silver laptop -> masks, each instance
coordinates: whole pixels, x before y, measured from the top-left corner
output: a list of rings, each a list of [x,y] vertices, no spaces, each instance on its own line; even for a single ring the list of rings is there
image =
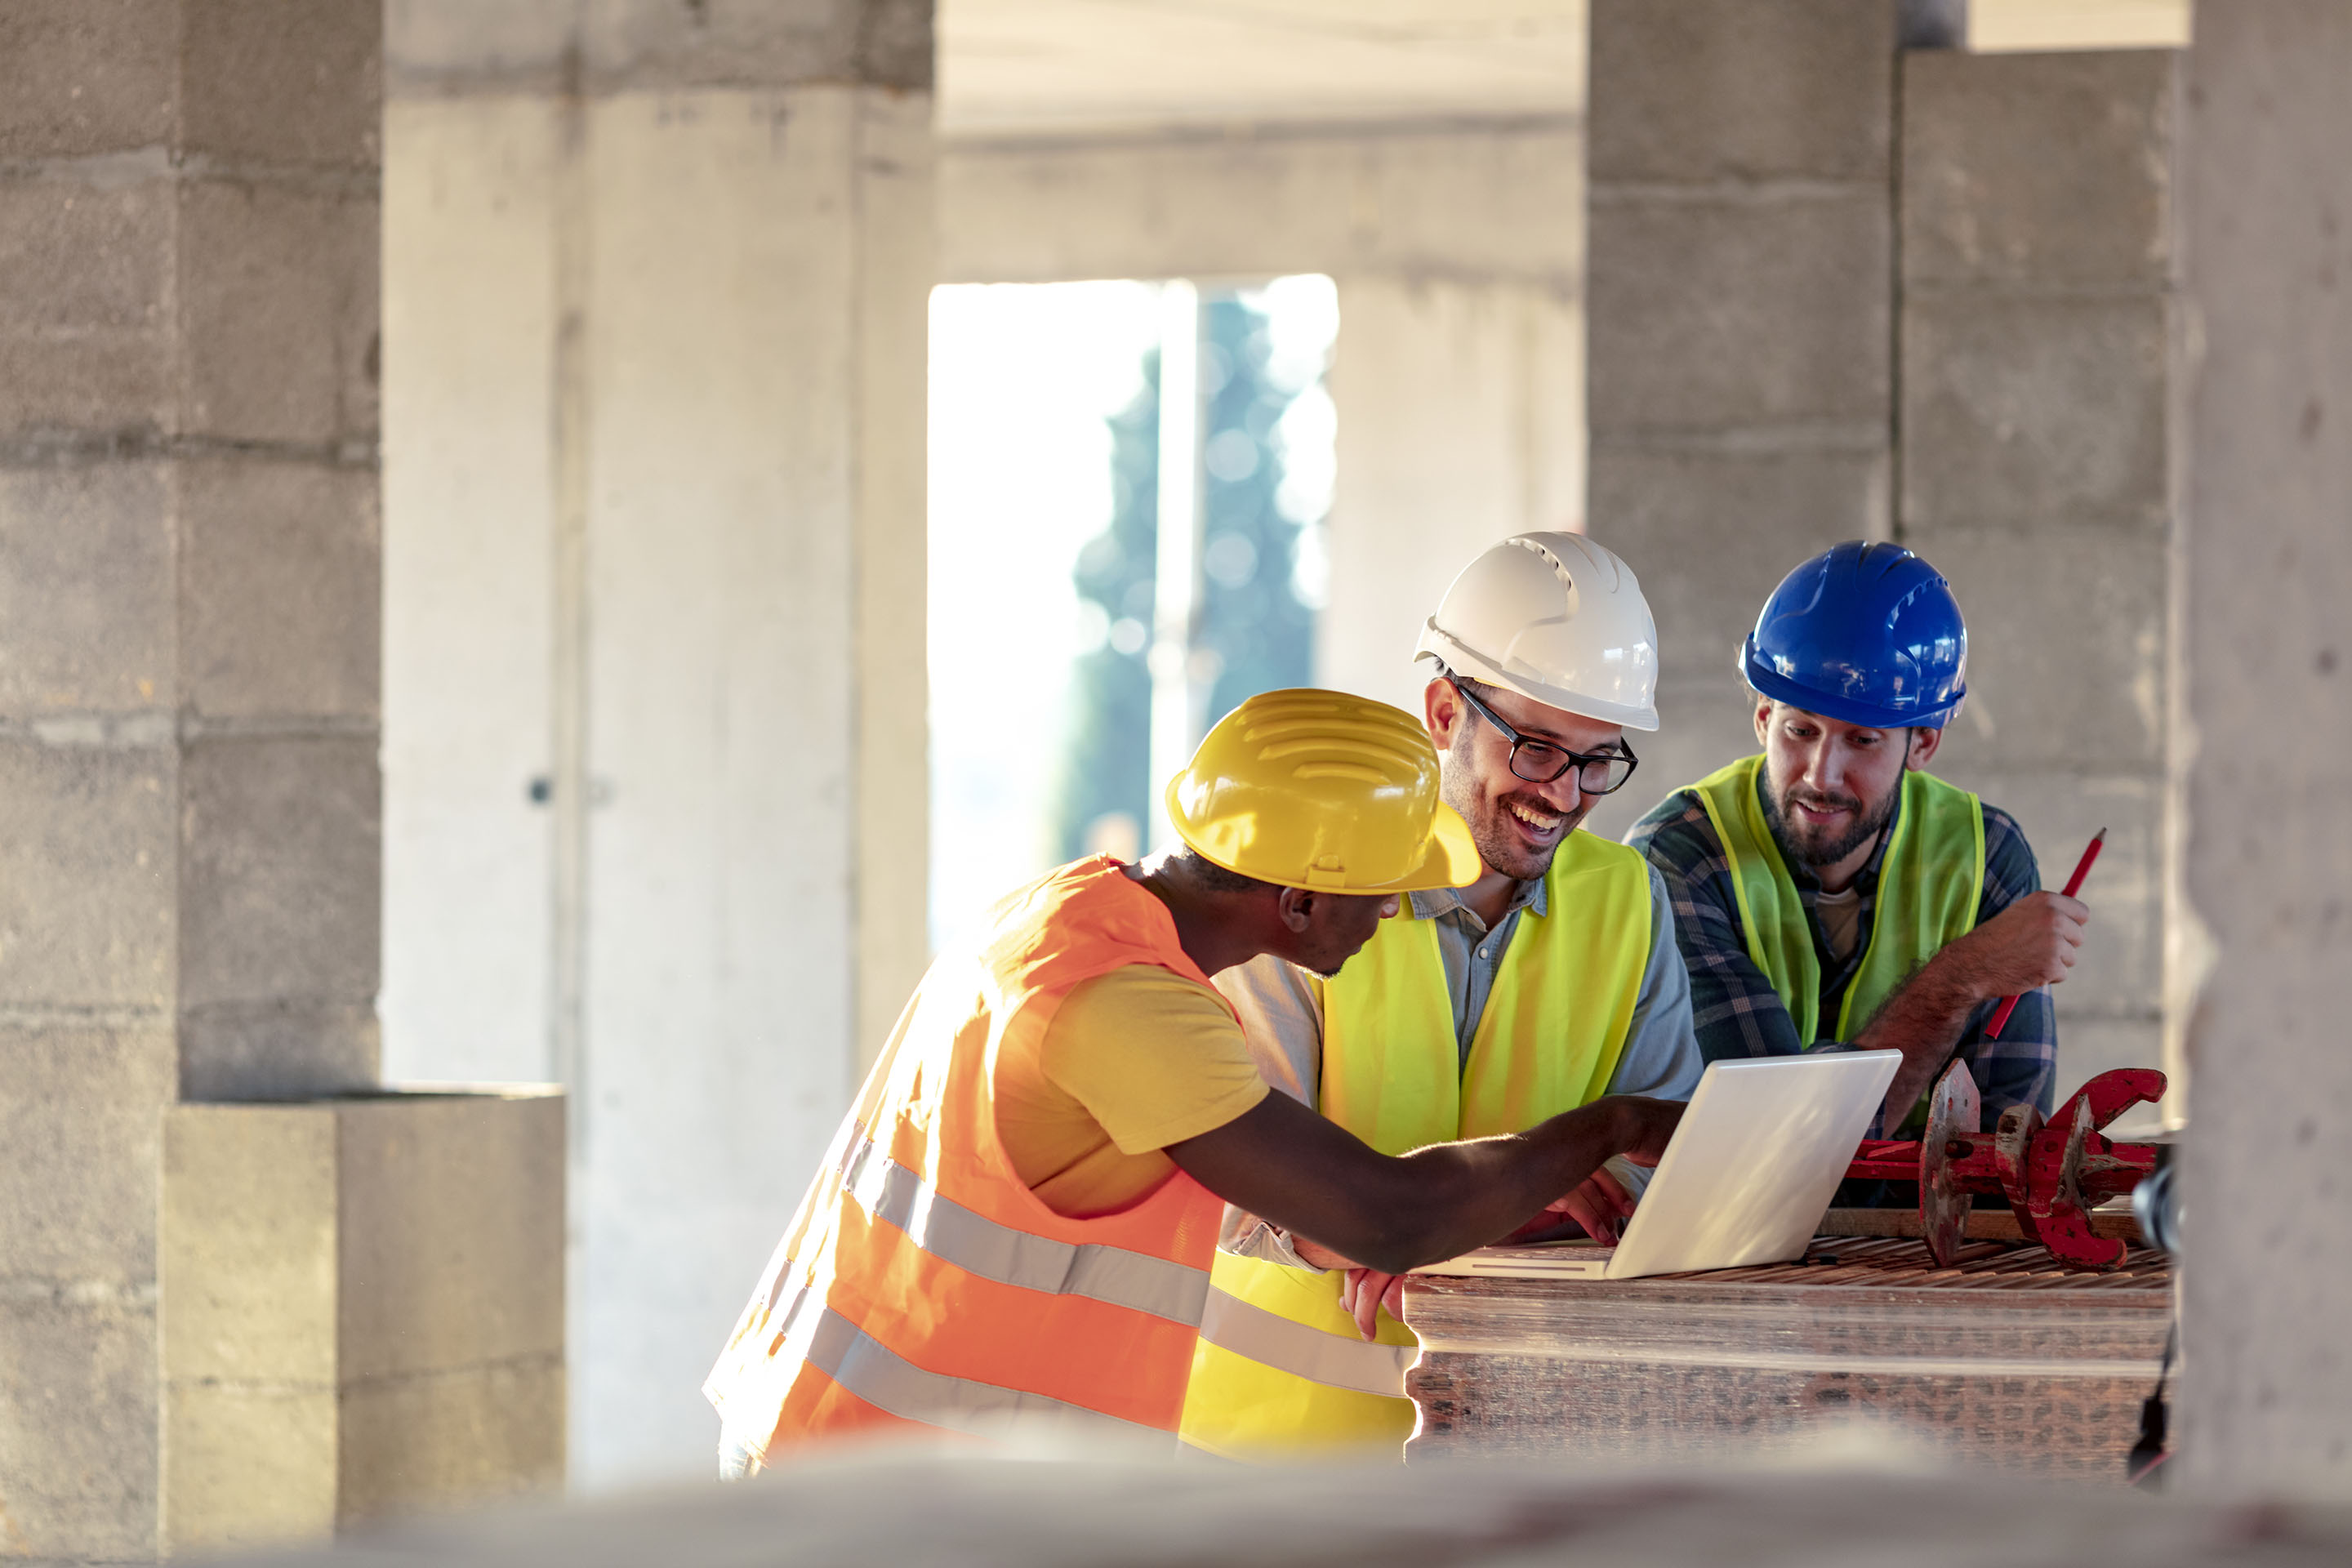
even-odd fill
[[[1657,1274],[1784,1262],[1801,1257],[1879,1108],[1902,1057],[1900,1051],[1882,1050],[1717,1062],[1708,1067],[1621,1241],[1613,1247],[1588,1240],[1492,1247],[1417,1269],[1416,1274],[1622,1279]]]

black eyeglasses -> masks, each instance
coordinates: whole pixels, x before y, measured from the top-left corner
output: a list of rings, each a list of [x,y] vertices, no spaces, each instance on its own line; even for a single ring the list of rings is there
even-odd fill
[[[1572,768],[1578,769],[1580,792],[1589,795],[1604,795],[1624,785],[1639,763],[1628,744],[1617,752],[1578,753],[1547,741],[1523,736],[1462,685],[1459,679],[1449,674],[1446,679],[1465,702],[1510,742],[1509,765],[1512,773],[1522,780],[1539,784],[1554,782]]]

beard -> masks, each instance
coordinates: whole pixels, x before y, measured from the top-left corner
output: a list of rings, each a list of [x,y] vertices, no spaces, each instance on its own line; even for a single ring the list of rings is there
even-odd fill
[[[1793,784],[1784,791],[1765,790],[1763,800],[1768,825],[1784,858],[1814,868],[1836,864],[1875,838],[1892,818],[1899,794],[1900,777],[1895,786],[1868,807],[1856,796],[1806,790]],[[1798,803],[1823,809],[1843,809],[1853,814],[1850,825],[1843,830],[1811,827],[1794,819],[1790,808]]]
[[[1532,792],[1515,791],[1506,795],[1472,803],[1473,809],[1462,812],[1484,867],[1523,882],[1543,878],[1561,845],[1579,826],[1590,809],[1589,803],[1567,815],[1553,843],[1541,848],[1527,844],[1509,808],[1514,802],[1546,818],[1561,815]]]

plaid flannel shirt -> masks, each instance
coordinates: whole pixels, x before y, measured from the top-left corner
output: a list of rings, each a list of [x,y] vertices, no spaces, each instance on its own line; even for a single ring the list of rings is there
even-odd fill
[[[1742,931],[1729,859],[1703,805],[1688,789],[1675,791],[1639,821],[1626,837],[1661,873],[1674,910],[1677,941],[1689,973],[1696,1031],[1706,1060],[1797,1054],[1817,1042],[1803,1042],[1775,988],[1749,957]],[[1969,1063],[1980,1092],[1984,1126],[1990,1127],[2007,1106],[2026,1101],[2049,1113],[2054,1084],[2056,1034],[2052,997],[2046,987],[2025,994],[1998,1041],[1984,1033],[1998,1002],[1980,1004],[1961,1033],[1957,1055]],[[1977,921],[1980,924],[2040,886],[2036,860],[2022,833],[2007,813],[1984,806],[1986,871]],[[1813,905],[1820,886],[1806,868],[1790,868],[1813,937],[1822,975],[1818,1015],[1825,1028],[1832,1024],[1867,945],[1861,942],[1843,962],[1830,956]],[[1879,877],[1889,831],[1857,878],[1859,931],[1872,931]]]

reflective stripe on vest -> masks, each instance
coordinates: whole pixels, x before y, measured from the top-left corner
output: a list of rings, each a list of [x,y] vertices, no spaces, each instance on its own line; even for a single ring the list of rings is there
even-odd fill
[[[1164,1438],[1164,1431],[1039,1394],[926,1371],[901,1357],[816,1300],[814,1292],[803,1288],[783,1315],[785,1344],[807,1365],[820,1371],[848,1392],[887,1414],[943,1428],[984,1436],[1002,1436],[1011,1427],[1024,1426],[1132,1438]]]
[[[1281,1368],[1322,1384],[1398,1399],[1404,1396],[1404,1376],[1417,1355],[1417,1347],[1365,1342],[1359,1338],[1341,1338],[1279,1315],[1220,1289],[1211,1289],[1200,1329],[1202,1340],[1268,1366]]]
[[[1155,1315],[1188,1326],[1199,1323],[1211,1282],[1207,1270],[1132,1251],[1095,1244],[1072,1245],[1000,1225],[942,1196],[917,1173],[895,1163],[869,1139],[858,1146],[843,1185],[871,1216],[899,1228],[922,1250],[974,1275],[1020,1288],[1055,1294],[1077,1295]]]
[[[1604,1095],[1630,1032],[1655,924],[1648,866],[1639,852],[1580,831],[1568,836],[1547,874],[1547,916],[1523,910],[1463,1063],[1434,922],[1400,912],[1322,989],[1321,1111],[1377,1149],[1393,1155],[1436,1142],[1517,1131]],[[1375,1321],[1381,1343],[1367,1344],[1337,1302],[1342,1279],[1220,1252],[1212,1268],[1211,1314],[1224,1316],[1196,1353],[1181,1431],[1185,1443],[1234,1458],[1270,1458],[1313,1447],[1393,1447],[1411,1433],[1414,1410],[1402,1394],[1402,1374],[1418,1353],[1414,1336],[1383,1311]],[[1219,1305],[1226,1299],[1260,1315],[1249,1319]]]
[[[994,1430],[1011,1417],[1081,1415],[1109,1430],[1173,1434],[1192,1360],[1221,1204],[1181,1171],[1126,1210],[1082,1220],[1055,1214],[1014,1173],[995,1131],[993,1067],[1004,1049],[1033,1049],[1073,986],[1131,963],[1160,965],[1217,994],[1182,950],[1165,906],[1103,856],[1059,870],[999,904],[983,943],[940,956],[910,1002],[705,1386],[726,1427],[765,1454],[771,1445],[914,1422],[961,1431]]]
[[[1974,929],[1986,873],[1983,816],[1979,798],[1919,771],[1906,772],[1895,832],[1882,860],[1867,946],[1845,994],[1834,1031],[1823,1036],[1820,1019],[1821,966],[1810,921],[1764,815],[1757,787],[1764,758],[1759,754],[1728,765],[1692,786],[1726,850],[1748,954],[1779,994],[1805,1048],[1823,1040],[1850,1041],[1910,974],[1947,944]]]

